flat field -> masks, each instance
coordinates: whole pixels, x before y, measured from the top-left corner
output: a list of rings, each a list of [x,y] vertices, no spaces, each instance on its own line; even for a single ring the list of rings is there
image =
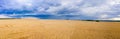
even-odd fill
[[[7,20],[0,20],[0,39],[120,39],[120,22],[96,22],[84,21],[68,20],[48,20],[32,19],[11,19]]]

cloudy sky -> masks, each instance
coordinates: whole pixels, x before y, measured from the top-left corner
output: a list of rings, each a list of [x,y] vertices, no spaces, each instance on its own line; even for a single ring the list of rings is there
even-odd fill
[[[83,20],[94,19],[109,19],[116,20],[120,20],[120,0],[0,0],[0,18],[23,18],[30,17],[34,18],[47,19],[69,19],[74,20],[72,19],[77,20],[81,20],[85,19]]]

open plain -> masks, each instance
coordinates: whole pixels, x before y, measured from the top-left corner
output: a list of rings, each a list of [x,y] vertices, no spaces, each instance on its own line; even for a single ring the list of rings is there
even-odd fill
[[[120,22],[98,22],[84,21],[68,20],[48,20],[32,19],[11,19],[7,20],[0,20],[0,39],[120,39]]]

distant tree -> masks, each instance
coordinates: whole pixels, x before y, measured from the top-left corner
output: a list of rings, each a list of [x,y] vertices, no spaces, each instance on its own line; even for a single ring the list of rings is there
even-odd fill
[[[96,20],[96,22],[101,22],[98,20]]]

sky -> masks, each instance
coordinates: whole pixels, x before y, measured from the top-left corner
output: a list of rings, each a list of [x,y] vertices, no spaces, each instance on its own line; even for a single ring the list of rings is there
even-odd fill
[[[69,20],[67,19],[72,20],[97,20],[95,19],[104,20],[120,20],[120,0],[0,0],[0,18],[32,18],[47,19],[65,19]]]

